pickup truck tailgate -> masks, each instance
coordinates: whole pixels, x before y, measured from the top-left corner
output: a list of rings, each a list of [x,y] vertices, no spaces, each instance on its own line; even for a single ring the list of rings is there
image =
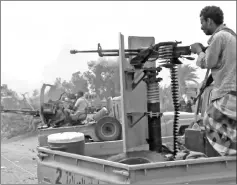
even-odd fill
[[[87,156],[83,156],[59,151],[54,151],[40,146],[38,149],[39,154],[38,165],[38,179],[40,184],[103,184],[107,183],[120,184],[130,184],[134,183],[143,184],[151,183],[155,184],[174,183],[193,183],[197,184],[204,183],[236,183],[236,157],[221,157],[198,159],[193,159],[177,161],[158,162],[145,164],[132,165],[128,165],[96,158]]]

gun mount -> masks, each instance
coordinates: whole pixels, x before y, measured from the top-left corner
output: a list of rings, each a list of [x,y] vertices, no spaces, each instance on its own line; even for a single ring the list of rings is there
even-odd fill
[[[56,100],[49,99],[48,102],[45,102],[45,91],[48,86],[54,89],[56,89],[54,85],[48,84],[43,84],[43,85],[40,92],[40,111],[39,109],[41,119],[45,126],[46,124],[48,128],[49,127],[59,127],[66,124],[70,124],[71,122],[69,115],[65,110],[66,109],[71,109],[74,103],[75,102],[71,101],[76,99],[75,95],[64,92],[62,92]],[[71,100],[66,100],[66,98],[62,96],[64,95]],[[73,123],[76,124],[78,123]]]
[[[178,149],[177,137],[178,133],[177,132],[179,113],[179,106],[178,102],[179,98],[177,72],[177,65],[182,64],[179,58],[185,58],[189,60],[194,60],[194,58],[190,57],[191,53],[190,46],[178,46],[182,42],[161,42],[150,46],[146,48],[126,49],[123,48],[123,41],[120,40],[120,46],[120,50],[112,49],[114,50],[103,50],[99,43],[97,50],[86,50],[82,51],[76,50],[71,50],[70,52],[71,54],[82,53],[98,53],[100,57],[107,56],[119,56],[122,63],[124,58],[130,58],[130,65],[134,67],[133,69],[125,69],[121,74],[125,76],[125,80],[120,80],[120,81],[125,81],[125,87],[127,91],[133,91],[141,81],[146,82],[147,86],[147,112],[139,113],[141,116],[138,120],[134,121],[134,117],[136,113],[126,113],[129,127],[132,127],[140,120],[145,116],[148,116],[148,127],[149,137],[147,140],[150,150],[160,153],[162,152],[161,124],[160,116],[161,118],[162,114],[160,111],[159,88],[159,82],[163,79],[161,78],[157,77],[162,69],[164,67],[170,69],[171,79],[171,87],[174,109],[174,127],[173,131],[174,145],[174,157],[176,156]],[[145,62],[156,62],[159,58],[159,67],[144,67]],[[134,75],[139,71],[140,75]],[[120,39],[124,37],[120,35]]]

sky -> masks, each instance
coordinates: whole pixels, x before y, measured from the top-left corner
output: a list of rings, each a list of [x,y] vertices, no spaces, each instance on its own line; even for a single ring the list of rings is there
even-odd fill
[[[224,22],[232,29],[236,32],[236,1],[152,1],[86,1],[5,1],[1,1],[1,84],[7,84],[9,88],[19,93],[29,92],[32,93],[34,89],[40,89],[43,83],[53,83],[58,76],[65,80],[70,80],[72,73],[79,71],[83,72],[87,70],[87,62],[91,60],[98,60],[98,54],[82,54],[72,55],[68,52],[72,49],[84,50],[93,49],[97,49],[97,44],[100,43],[103,49],[119,49],[119,33],[123,34],[125,39],[125,49],[127,46],[127,36],[154,36],[156,43],[166,41],[182,41],[182,45],[190,45],[196,42],[200,42],[206,45],[209,37],[202,33],[199,16],[201,9],[208,5],[215,5],[220,7],[224,13]],[[163,79],[163,84],[169,84],[168,71],[164,71],[160,74]],[[203,80],[206,71],[198,68],[199,81]],[[195,67],[195,61],[184,61],[185,64],[190,64]]]

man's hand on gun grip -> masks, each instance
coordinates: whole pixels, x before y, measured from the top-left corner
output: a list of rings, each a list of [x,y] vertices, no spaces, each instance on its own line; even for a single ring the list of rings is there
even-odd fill
[[[200,52],[205,51],[205,47],[200,43],[195,43],[191,45],[191,52],[195,54],[199,54]]]

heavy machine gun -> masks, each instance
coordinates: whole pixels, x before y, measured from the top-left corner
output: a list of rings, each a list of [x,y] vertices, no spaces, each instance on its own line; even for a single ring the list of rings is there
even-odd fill
[[[162,57],[162,55],[159,56],[159,53],[157,53],[160,47],[167,45],[167,46],[172,45],[181,44],[181,42],[162,42],[164,43],[159,43],[154,45],[147,48],[131,49],[126,49],[124,50],[125,54],[125,58],[128,58],[132,56],[145,56],[152,60],[157,59],[159,59],[156,57]],[[119,50],[115,49],[109,49],[103,50],[99,42],[98,45],[97,50],[74,50],[76,49],[70,50],[71,55],[72,54],[83,53],[99,53],[97,54],[101,57],[108,56],[119,56]],[[177,58],[180,57],[182,56],[180,55],[186,55],[190,53],[189,46],[178,46],[180,47],[175,47],[175,49],[173,53]],[[190,60],[192,60],[195,58],[184,56],[181,57],[186,58]],[[134,63],[134,66],[138,65],[136,61],[135,60],[134,62],[135,58],[132,63]],[[146,58],[144,58],[144,60],[139,62],[145,62],[146,60]],[[163,49],[169,49],[164,47]],[[164,54],[163,56],[164,58],[165,53],[162,54]]]
[[[148,112],[145,112],[138,120],[145,116],[148,116],[148,125],[149,139],[147,139],[148,144],[151,151],[162,152],[161,124],[160,116],[162,116],[162,113],[160,113],[159,88],[159,82],[163,79],[157,77],[162,68],[169,68],[171,76],[171,87],[174,109],[174,127],[173,131],[174,145],[174,156],[176,156],[178,149],[178,140],[177,142],[178,130],[179,104],[179,93],[177,71],[177,65],[182,64],[179,58],[185,58],[189,60],[194,60],[194,58],[190,57],[191,53],[191,49],[190,46],[177,46],[182,43],[177,41],[173,42],[161,42],[150,46],[146,48],[130,49],[124,49],[124,58],[130,58],[130,65],[134,67],[134,70],[125,70],[126,88],[132,91],[142,80],[146,82],[147,86],[147,104]],[[119,50],[114,49],[112,50],[103,50],[99,43],[97,50],[86,50],[82,51],[76,50],[70,50],[70,54],[83,53],[98,53],[100,57],[107,56],[120,56]],[[158,60],[159,67],[145,67],[145,62],[154,62]],[[139,77],[135,77],[135,69],[141,71],[141,75]],[[130,125],[132,128],[138,121],[134,122],[132,121],[132,116],[130,116]]]
[[[36,117],[37,117],[41,116],[39,115],[39,111],[34,109],[34,108],[27,100],[25,95],[28,93],[24,93],[23,95],[22,93],[24,105],[28,106],[27,105],[31,108],[29,109],[30,108],[14,109],[5,109],[4,106],[1,105],[0,109],[1,113],[10,113],[19,114],[28,115]]]
[[[40,95],[40,106],[39,110],[29,110],[24,108],[22,109],[5,109],[2,105],[0,109],[1,113],[9,113],[27,115],[40,118],[44,126],[42,127],[45,128],[54,127],[58,127],[64,125],[67,121],[68,123],[68,116],[64,111],[65,108],[70,108],[72,102],[68,102],[64,100],[63,100],[62,96],[67,93],[65,92],[61,93],[58,99],[54,100],[50,99],[49,101],[45,102],[45,93],[46,87],[56,88],[54,87],[56,86],[49,84],[43,84],[41,88]],[[73,99],[72,95],[66,94],[69,96]]]

